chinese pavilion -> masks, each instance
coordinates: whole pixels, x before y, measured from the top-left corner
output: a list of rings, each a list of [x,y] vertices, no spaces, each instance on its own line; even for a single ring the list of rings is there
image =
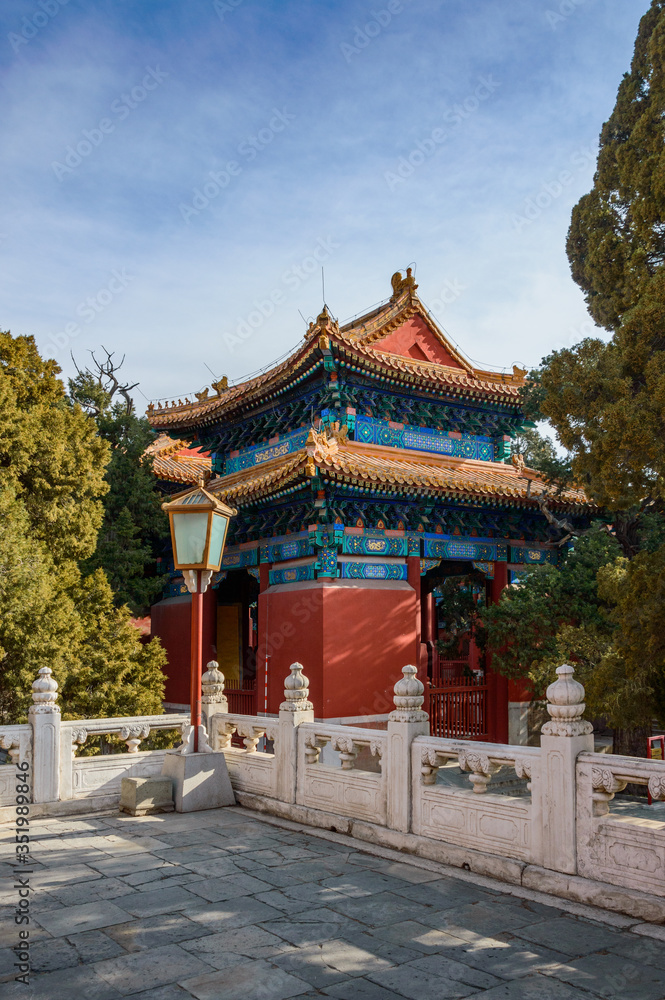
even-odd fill
[[[419,299],[410,268],[392,277],[392,295],[386,303],[340,327],[325,307],[290,357],[254,378],[230,387],[225,378],[183,403],[149,407],[149,422],[159,434],[152,448],[156,475],[171,483],[187,484],[208,477],[207,489],[237,508],[220,574],[206,595],[205,627],[209,656],[215,655],[231,687],[255,692],[253,710],[277,712],[289,665],[297,659],[305,664],[317,718],[355,720],[384,719],[392,704],[392,688],[405,663],[415,663],[423,680],[437,671],[437,589],[446,576],[473,574],[493,601],[525,564],[556,561],[557,547],[537,500],[546,488],[538,474],[511,457],[510,439],[526,424],[518,397],[526,373],[515,366],[509,375],[475,368],[452,344]],[[173,577],[167,597],[152,609],[153,632],[161,635],[169,654],[168,702],[176,705],[188,702],[189,597],[181,580]],[[508,741],[508,704],[521,699],[504,678],[492,678],[487,736]],[[549,510],[585,525],[590,510],[581,491],[569,490],[548,500]]]

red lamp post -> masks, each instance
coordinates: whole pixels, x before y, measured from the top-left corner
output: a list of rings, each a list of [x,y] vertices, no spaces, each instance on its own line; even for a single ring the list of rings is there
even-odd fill
[[[202,595],[206,591],[214,572],[219,570],[222,560],[230,518],[238,512],[221,502],[201,485],[177,495],[161,506],[169,517],[175,568],[181,570],[192,599],[191,624],[191,664],[190,687],[191,724],[193,737],[192,750],[198,752],[201,720],[202,630]]]

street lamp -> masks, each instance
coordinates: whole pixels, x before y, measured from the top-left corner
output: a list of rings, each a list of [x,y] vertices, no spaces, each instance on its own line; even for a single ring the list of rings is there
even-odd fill
[[[222,503],[200,483],[197,487],[176,495],[173,499],[161,505],[169,517],[175,568],[181,570],[192,600],[191,623],[191,662],[190,695],[192,738],[191,751],[197,752],[199,747],[199,728],[201,724],[202,613],[202,594],[207,590],[213,573],[220,569],[230,519],[238,511]],[[190,751],[187,745],[183,752]]]

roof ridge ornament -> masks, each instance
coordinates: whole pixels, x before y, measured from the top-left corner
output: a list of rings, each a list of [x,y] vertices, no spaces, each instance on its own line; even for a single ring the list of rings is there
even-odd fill
[[[306,449],[307,455],[317,461],[323,461],[336,455],[341,445],[346,443],[348,436],[348,426],[335,422],[329,427],[318,431],[315,427],[311,427],[306,443]]]
[[[395,272],[391,278],[391,282],[393,293],[391,297],[391,301],[396,301],[406,290],[412,298],[418,287],[413,276],[411,267],[407,267],[406,272],[406,276],[403,277],[401,271]]]
[[[304,336],[304,340],[308,340],[315,335],[319,335],[325,337],[332,333],[339,333],[339,324],[331,315],[325,302],[321,313],[317,316],[316,320],[310,323]]]

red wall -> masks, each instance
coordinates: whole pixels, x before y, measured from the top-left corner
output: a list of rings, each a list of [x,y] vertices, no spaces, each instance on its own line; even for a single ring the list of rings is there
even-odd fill
[[[191,599],[189,595],[164,599],[151,607],[151,634],[159,636],[167,652],[168,661],[164,671],[167,677],[165,695],[165,701],[174,704],[189,705],[190,696],[191,616]],[[203,596],[203,664],[216,657],[216,592],[208,589]]]
[[[404,665],[416,662],[416,594],[408,583],[375,583],[336,581],[321,580],[296,586],[271,587],[259,596],[259,646],[257,657],[259,680],[258,711],[264,711],[264,674],[266,653],[268,657],[268,712],[277,712],[283,697],[283,685],[291,663],[300,661],[310,682],[310,695],[317,719],[386,714],[393,709],[392,691]]]

